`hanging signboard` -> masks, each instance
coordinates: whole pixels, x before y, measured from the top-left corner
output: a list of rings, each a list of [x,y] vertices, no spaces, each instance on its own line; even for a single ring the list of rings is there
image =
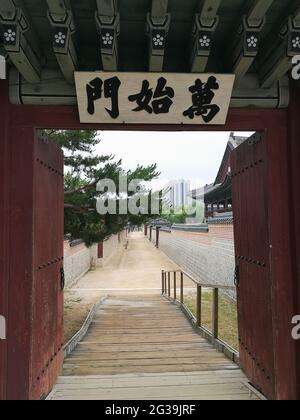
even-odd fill
[[[75,72],[75,78],[78,104],[81,123],[110,123],[171,124],[203,124],[224,125],[227,117],[234,81],[235,75],[207,74],[137,73]]]

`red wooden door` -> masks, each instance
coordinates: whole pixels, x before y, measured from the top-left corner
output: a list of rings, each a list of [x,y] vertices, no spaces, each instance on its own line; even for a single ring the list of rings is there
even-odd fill
[[[267,191],[267,177],[266,146],[263,136],[257,133],[239,147],[232,152],[231,163],[233,190],[233,200],[234,222],[236,255],[238,308],[241,365],[252,384],[269,398],[274,398],[275,379],[274,368],[272,310],[271,301],[271,285],[269,255],[270,250]]]
[[[30,398],[38,399],[47,394],[55,382],[61,367],[62,361],[63,331],[63,216],[63,155],[61,150],[53,144],[46,141],[37,140],[35,149],[34,204],[34,214],[33,221],[34,225],[33,254],[34,265],[33,308],[31,367],[31,383]]]
[[[63,266],[63,152],[52,144],[39,140],[34,128],[15,125],[10,128],[9,137],[5,151],[5,172],[0,184],[4,200],[0,210],[0,214],[6,224],[0,230],[0,261],[1,275],[5,272],[5,281],[0,281],[1,291],[0,307],[1,314],[5,314],[7,323],[7,333],[6,340],[0,340],[0,399],[20,400],[40,399],[46,396],[54,384],[62,366],[63,316],[63,296],[61,280],[61,270]],[[4,143],[1,138],[1,151]]]

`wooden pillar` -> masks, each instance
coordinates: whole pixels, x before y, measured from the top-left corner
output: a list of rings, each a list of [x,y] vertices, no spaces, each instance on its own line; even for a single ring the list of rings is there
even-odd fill
[[[104,242],[102,241],[98,243],[98,259],[103,259],[104,255]]]
[[[300,315],[300,217],[300,179],[299,174],[300,152],[300,122],[299,118],[300,114],[300,85],[292,81],[291,95],[291,99],[289,111],[289,118],[288,122],[289,126],[289,132],[290,176],[291,181],[290,186],[290,201],[289,199],[290,210],[292,243],[292,248],[294,288],[294,294],[295,306],[294,315]],[[297,394],[295,398],[300,399],[300,340],[293,343],[295,348],[294,352],[296,357],[295,366]]]
[[[159,227],[156,227],[156,248],[159,248],[159,243],[160,229]]]
[[[30,335],[32,318],[33,265],[32,261],[33,217],[33,160],[34,132],[33,128],[25,128],[21,130],[15,126],[8,101],[8,94],[6,82],[0,80],[0,106],[1,110],[0,129],[0,234],[0,315],[5,316],[7,323],[7,331],[6,340],[0,340],[0,362],[1,366],[0,385],[0,399],[29,399],[30,391],[30,363],[31,339]]]
[[[196,304],[197,310],[197,318],[196,316],[197,322],[197,326],[200,327],[202,323],[202,287],[199,285],[197,285],[197,306]]]
[[[0,314],[7,319],[7,333],[6,340],[0,340],[0,399],[19,400],[39,399],[45,397],[55,382],[62,366],[63,302],[63,191],[63,154],[56,146],[38,141],[36,129],[29,121],[23,125],[15,122],[14,107],[9,105],[6,82],[0,82],[0,107],[1,111],[0,130],[0,289]]]
[[[21,128],[17,126],[10,126],[10,142],[11,164],[9,171],[9,175],[11,179],[10,190],[11,195],[10,204],[10,211],[12,216],[10,222],[11,237],[10,250],[9,317],[8,342],[9,349],[7,366],[8,372],[8,399],[30,399],[30,369],[31,333],[34,265],[33,264],[33,249],[31,245],[33,238],[33,224],[34,220],[33,207],[34,194],[33,189],[33,180],[34,132],[32,128]],[[22,143],[27,145],[22,147]]]
[[[295,222],[294,217],[296,201],[293,193],[293,184],[295,188],[294,194],[299,187],[298,176],[296,168],[299,163],[296,158],[294,170],[291,174],[291,145],[297,149],[299,158],[299,107],[299,102],[294,98],[291,103],[290,109],[286,116],[276,120],[272,119],[266,123],[267,167],[267,189],[269,233],[271,280],[271,295],[273,335],[275,386],[274,395],[277,400],[293,400],[299,398],[299,380],[299,354],[299,342],[294,341],[291,334],[292,328],[292,319],[299,309],[296,296],[299,289],[299,277],[297,277],[297,258],[298,260],[295,238]]]
[[[33,204],[33,129],[27,129],[21,133],[13,123],[13,116],[9,111],[7,86],[5,82],[0,81],[0,101],[1,113],[0,132],[0,192],[1,196],[0,205],[0,291],[0,314],[5,316],[7,323],[7,333],[6,340],[0,342],[0,361],[1,365],[0,386],[0,399],[29,400],[30,388],[30,361],[31,339],[30,334],[31,314],[31,303],[33,283],[32,278],[33,271],[31,242],[33,229],[33,216],[32,212]],[[26,141],[26,147],[20,147],[22,141]]]

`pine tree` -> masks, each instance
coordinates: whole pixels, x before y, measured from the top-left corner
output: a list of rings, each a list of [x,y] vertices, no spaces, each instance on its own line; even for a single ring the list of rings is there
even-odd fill
[[[126,171],[122,168],[122,160],[116,161],[114,155],[95,155],[95,146],[101,142],[97,131],[53,131],[45,130],[47,137],[62,148],[64,152],[65,174],[65,234],[70,234],[73,239],[82,239],[88,246],[106,239],[124,229],[127,224],[141,225],[154,216],[147,215],[113,214],[106,214],[102,216],[97,212],[97,200],[103,193],[97,192],[96,187],[99,181],[105,179],[112,179],[117,187],[117,193],[114,198],[118,204],[121,198],[119,187],[119,175],[127,176],[128,184],[133,180],[139,179],[139,194],[150,196],[150,191],[145,187],[144,182],[148,182],[160,176],[156,164],[145,167],[138,165],[134,170]],[[135,194],[129,193],[127,198]]]

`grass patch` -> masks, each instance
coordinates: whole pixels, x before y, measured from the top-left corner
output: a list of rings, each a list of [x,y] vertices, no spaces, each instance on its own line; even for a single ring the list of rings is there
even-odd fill
[[[229,298],[221,294],[219,296],[219,337],[233,348],[238,351],[239,347],[238,338],[238,331],[237,308],[236,303]],[[213,294],[211,290],[202,290],[202,325],[211,332],[212,330],[212,306]],[[185,297],[184,302],[185,304],[196,318],[196,297],[194,294],[190,294]]]

